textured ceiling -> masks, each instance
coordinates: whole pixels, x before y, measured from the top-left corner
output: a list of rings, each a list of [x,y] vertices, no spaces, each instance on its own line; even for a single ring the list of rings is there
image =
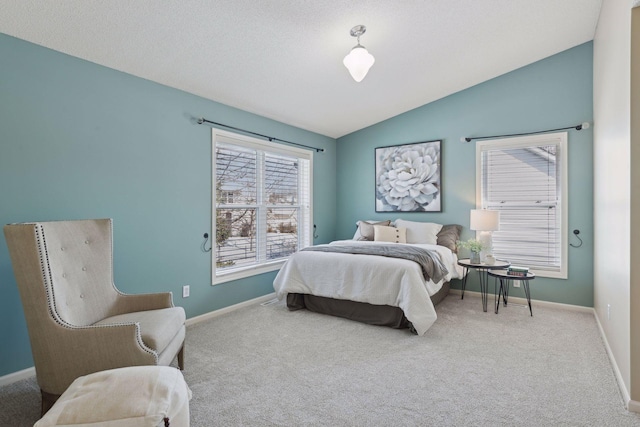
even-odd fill
[[[602,0],[387,0],[383,1],[309,0],[64,0],[0,0],[0,32],[115,69],[308,130],[332,137],[342,136],[593,39]],[[368,27],[360,41],[377,59],[362,83],[354,83],[341,60],[357,42],[348,31],[358,23]]]

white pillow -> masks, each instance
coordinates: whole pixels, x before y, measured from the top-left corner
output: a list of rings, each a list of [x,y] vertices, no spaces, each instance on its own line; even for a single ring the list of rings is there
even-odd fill
[[[396,227],[402,227],[406,228],[406,237],[407,243],[414,244],[430,244],[437,245],[437,234],[439,233],[443,226],[442,224],[407,221],[398,218],[395,222]]]
[[[388,226],[374,225],[374,240],[377,241],[387,242],[402,243],[406,243],[406,228],[394,227]]]

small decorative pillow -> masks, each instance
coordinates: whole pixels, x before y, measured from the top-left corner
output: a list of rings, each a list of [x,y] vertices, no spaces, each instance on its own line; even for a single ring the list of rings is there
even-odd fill
[[[461,225],[453,224],[448,225],[444,225],[440,231],[437,236],[437,244],[448,248],[455,253],[457,253],[457,247],[456,242],[460,239],[460,235],[463,227]]]
[[[443,226],[441,224],[409,221],[398,219],[394,222],[397,227],[405,227],[407,230],[407,243],[414,244],[428,244],[437,245],[437,235],[441,230]]]
[[[358,230],[357,230],[353,240],[368,241],[374,241],[374,225],[389,226],[391,222],[389,219],[385,221],[374,222],[370,221],[358,221]]]
[[[406,228],[400,227],[392,227],[388,226],[374,225],[374,240],[377,241],[387,242],[402,243],[406,243]]]

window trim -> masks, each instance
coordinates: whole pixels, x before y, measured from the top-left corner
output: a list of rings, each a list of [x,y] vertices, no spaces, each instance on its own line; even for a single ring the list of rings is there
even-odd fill
[[[476,209],[482,209],[482,152],[489,149],[522,148],[538,145],[554,144],[558,146],[560,154],[560,198],[559,202],[560,210],[560,224],[561,263],[559,271],[532,269],[531,271],[540,277],[563,279],[568,279],[568,212],[569,208],[568,187],[568,132],[558,132],[535,135],[530,135],[500,139],[482,140],[476,142]],[[476,232],[477,238],[480,232]]]
[[[212,235],[215,236],[216,224],[216,160],[215,155],[217,142],[231,144],[280,155],[291,156],[308,159],[309,163],[309,221],[306,240],[312,245],[313,239],[313,158],[314,151],[262,140],[248,136],[218,129],[212,128],[211,154],[212,180],[211,227],[213,231]],[[216,243],[212,238],[211,257],[211,276],[212,286],[273,271],[279,270],[288,258],[273,260],[223,272],[216,275],[215,250]]]

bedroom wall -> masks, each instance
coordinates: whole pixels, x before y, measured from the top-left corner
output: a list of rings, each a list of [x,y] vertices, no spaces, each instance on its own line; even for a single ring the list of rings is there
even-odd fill
[[[630,398],[636,401],[635,410],[640,412],[640,376],[638,372],[638,336],[640,332],[640,321],[633,314],[634,304],[637,313],[638,299],[632,300],[632,293],[638,293],[638,276],[632,270],[632,256],[636,243],[632,243],[631,236],[638,236],[638,220],[633,221],[632,208],[638,203],[637,186],[632,186],[632,179],[637,176],[631,173],[631,165],[638,162],[640,155],[631,143],[631,46],[631,2],[604,0],[594,41],[594,117],[596,124],[594,131],[594,154],[597,159],[594,170],[595,236],[594,306],[598,320],[604,332],[607,345],[614,360],[614,370],[618,377],[624,399],[627,403]],[[636,350],[632,346],[632,339],[635,335]],[[606,314],[611,305],[610,316]]]
[[[211,132],[209,127],[195,124],[190,118],[199,116],[284,139],[323,148],[326,152],[314,154],[314,221],[318,226],[316,244],[334,239],[336,199],[335,192],[336,140],[267,119],[0,34],[0,213],[0,224],[28,221],[110,217],[114,219],[115,281],[122,291],[132,293],[173,291],[175,304],[183,306],[191,317],[273,292],[273,273],[211,287],[211,254],[200,251],[204,232],[211,234]],[[4,235],[0,235],[0,322],[1,327],[0,376],[33,366],[22,308],[10,263]],[[191,285],[191,295],[187,300],[180,297],[183,284]]]
[[[630,130],[631,161],[635,164],[640,160],[640,0],[634,0],[631,18],[631,44],[630,95],[631,99]],[[630,398],[629,409],[635,412],[640,412],[640,280],[640,272],[631,269],[630,298],[630,361]],[[631,249],[629,259],[633,259],[640,254],[640,200],[640,174],[637,167],[631,173],[630,187],[631,191]]]
[[[469,211],[475,207],[475,144],[460,142],[461,137],[520,133],[573,126],[585,121],[592,122],[593,110],[592,92],[593,45],[589,42],[465,90],[338,139],[338,158],[337,238],[351,238],[355,229],[355,221],[362,219],[395,219],[399,217],[417,221],[462,224],[465,228],[463,238],[473,237],[469,228]],[[579,229],[584,243],[580,248],[569,248],[569,280],[538,278],[532,284],[532,295],[534,299],[591,307],[593,303],[593,128],[586,130],[569,132],[569,230]],[[393,214],[375,213],[374,179],[374,149],[378,147],[442,139],[442,174],[443,208],[441,213],[417,213]],[[470,288],[479,291],[476,275],[471,275]],[[451,286],[459,288],[459,281]],[[571,239],[571,243],[578,244],[577,240]]]
[[[631,78],[631,117],[630,132],[631,160],[635,165],[640,159],[640,0],[634,0],[632,12],[631,37],[631,68],[630,72]],[[640,352],[640,274],[635,270],[631,270],[630,303],[630,361],[630,380],[631,384],[629,409],[635,412],[640,412]],[[630,260],[640,253],[640,214],[640,174],[636,167],[631,174],[631,217],[636,219],[631,221],[631,245]]]

